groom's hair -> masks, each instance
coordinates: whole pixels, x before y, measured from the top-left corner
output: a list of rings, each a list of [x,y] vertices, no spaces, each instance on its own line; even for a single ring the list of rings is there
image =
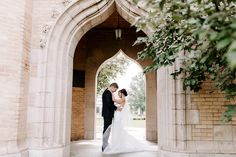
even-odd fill
[[[110,88],[112,86],[118,89],[119,88],[117,83],[112,83],[111,85],[110,83]]]

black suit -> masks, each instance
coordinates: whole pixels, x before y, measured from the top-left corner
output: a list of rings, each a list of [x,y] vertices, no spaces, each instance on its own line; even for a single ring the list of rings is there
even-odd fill
[[[102,115],[104,119],[104,125],[103,134],[109,126],[109,124],[110,126],[112,122],[112,118],[114,117],[114,112],[117,108],[114,104],[113,100],[112,99],[112,93],[107,89],[103,92],[102,97],[102,105],[103,103],[102,110]]]
[[[114,116],[114,113],[117,108],[114,104],[113,100],[112,99],[112,93],[107,89],[103,92],[102,97],[102,115],[104,120],[103,137],[103,143],[102,150],[103,150],[107,147],[108,143],[108,139],[110,134],[110,130],[111,130],[109,126],[112,124],[112,120]]]

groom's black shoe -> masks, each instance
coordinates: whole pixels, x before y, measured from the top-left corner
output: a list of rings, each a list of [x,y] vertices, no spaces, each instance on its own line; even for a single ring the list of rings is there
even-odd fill
[[[104,149],[102,146],[102,151],[103,153]]]

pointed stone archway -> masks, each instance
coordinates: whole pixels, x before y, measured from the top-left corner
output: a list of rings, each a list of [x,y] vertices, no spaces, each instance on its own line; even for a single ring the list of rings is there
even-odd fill
[[[95,82],[95,103],[93,104],[97,105],[97,95],[98,97],[97,91],[98,81],[97,81],[99,73],[106,64],[115,60],[119,55],[123,57],[124,59],[129,61],[131,63],[137,65],[137,67],[141,70],[143,70],[145,66],[145,64],[141,64],[137,61],[124,52],[121,48],[118,52],[111,57],[107,59],[96,69]],[[144,77],[145,89],[144,93],[145,99],[145,106],[147,106],[148,102],[152,100],[152,99],[156,100],[156,95],[153,99],[153,95],[147,95],[145,91],[150,90],[146,87],[156,86],[156,81],[154,80],[147,80],[147,75],[150,77],[150,74],[145,74],[144,74],[143,79]],[[156,130],[147,129],[148,127],[149,126],[145,125],[145,130],[144,134],[146,139],[153,142],[157,142],[157,138],[156,135],[152,135],[152,132],[156,132]],[[95,126],[96,124],[95,131],[93,132],[97,133],[94,135],[97,135],[98,131],[97,132],[97,127],[96,116],[95,118]],[[153,122],[157,123],[156,122],[151,120],[149,116],[148,115],[149,121],[149,125],[153,123]],[[158,90],[154,89],[153,92],[157,95],[156,91]],[[155,73],[152,73],[151,76],[153,76],[155,77]],[[90,117],[90,121],[92,121],[92,117]],[[123,88],[129,88],[127,87],[120,87]],[[100,130],[99,133],[101,133]],[[154,114],[156,114],[155,112]],[[100,134],[99,136],[101,136]],[[125,71],[126,73],[126,70]],[[146,110],[145,111],[146,113]]]
[[[129,55],[133,59],[137,59],[137,53],[142,49],[132,46],[136,39],[137,39],[137,35],[134,29],[128,31],[123,29],[123,36],[122,41],[118,41],[113,39],[114,32],[110,30],[104,30],[96,31],[97,27],[92,29],[87,33],[83,37],[77,46],[76,51],[75,58],[78,58],[74,62],[78,62],[82,63],[85,61],[83,70],[85,71],[85,78],[84,99],[85,103],[84,108],[85,113],[80,113],[81,116],[84,117],[84,129],[85,139],[94,139],[95,137],[95,93],[96,87],[95,80],[98,67],[105,61],[111,57],[115,55],[116,52],[120,49],[124,49],[127,55]],[[147,119],[147,139],[156,142],[157,138],[156,113],[157,109],[156,108],[156,77],[155,73],[149,73],[145,76],[147,76],[147,82],[148,86],[147,91],[148,91],[147,108],[147,114],[148,112]],[[81,53],[86,54],[87,57],[84,58],[83,61],[79,59],[79,54],[83,54]],[[148,63],[147,61],[138,63],[145,67]],[[92,47],[89,43],[93,43]],[[82,48],[82,44],[85,48]],[[106,46],[108,45],[114,45],[112,46]]]
[[[57,20],[54,26],[51,30],[44,52],[45,56],[38,67],[40,74],[40,78],[31,81],[31,83],[36,82],[38,83],[40,88],[35,93],[31,92],[36,98],[36,103],[41,107],[31,107],[29,110],[29,114],[38,113],[34,116],[41,115],[42,119],[33,121],[29,120],[27,125],[31,127],[32,133],[30,134],[37,134],[38,129],[42,131],[42,136],[35,138],[29,138],[29,148],[30,146],[29,155],[32,157],[38,156],[51,157],[69,157],[70,151],[71,114],[72,88],[73,60],[75,49],[80,39],[86,32],[104,21],[116,10],[124,19],[130,23],[134,23],[138,15],[145,14],[144,10],[135,6],[128,0],[81,0],[73,3],[69,6]],[[152,133],[156,134],[157,124],[156,115],[150,114],[150,119],[153,119],[155,123],[151,124],[155,129]],[[94,134],[89,125],[85,131],[87,138],[93,138]],[[94,109],[92,108],[85,109],[86,114],[93,113]],[[153,113],[157,113],[156,108]],[[145,33],[149,33],[147,29]],[[152,105],[156,106],[156,102]]]
[[[131,0],[76,0],[61,14],[52,28],[45,49],[39,50],[36,48],[31,50],[31,53],[38,51],[40,52],[39,60],[35,66],[37,69],[37,77],[30,77],[30,98],[31,104],[28,108],[28,119],[27,121],[29,130],[28,137],[29,157],[69,157],[70,153],[71,107],[72,86],[73,58],[76,46],[81,38],[86,32],[104,21],[116,10],[124,19],[130,23],[134,22],[136,17],[140,15],[145,15],[145,10],[132,4]],[[189,157],[193,156],[197,157],[204,156],[225,156],[226,153],[232,153],[228,156],[235,156],[235,151],[234,147],[227,147],[235,145],[235,140],[232,136],[235,128],[229,125],[214,124],[212,119],[206,122],[200,119],[202,109],[197,108],[196,103],[203,99],[192,99],[192,93],[183,91],[181,79],[173,80],[170,75],[180,63],[176,62],[174,66],[157,70],[157,78],[151,78],[156,81],[157,86],[151,88],[157,88],[157,92],[158,110],[152,110],[154,113],[158,111],[158,122],[154,126],[158,131],[158,137],[159,153],[160,157],[164,157],[180,156]],[[209,127],[200,130],[203,135],[194,133],[196,127],[204,127]],[[89,125],[87,135],[92,137],[93,131]],[[94,108],[88,108],[86,113],[94,113]],[[205,138],[205,130],[210,131],[209,138]],[[152,120],[157,120],[155,113],[154,115],[149,115]],[[149,30],[145,30],[145,34],[149,34]],[[211,104],[215,101],[210,97]],[[210,113],[210,111],[205,112],[203,108],[204,113]],[[207,99],[210,96],[206,94]]]

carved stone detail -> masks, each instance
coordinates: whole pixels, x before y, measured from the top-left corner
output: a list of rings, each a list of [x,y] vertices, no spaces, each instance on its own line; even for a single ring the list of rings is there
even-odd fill
[[[51,27],[50,25],[46,24],[45,24],[42,29],[42,31],[45,35],[46,34],[50,31]]]
[[[46,47],[47,39],[46,38],[42,38],[41,40],[40,38],[40,48],[42,48],[42,49]]]
[[[47,36],[52,26],[48,24],[44,24],[42,28],[42,36],[40,40],[40,44],[39,44],[42,49],[46,47],[47,40]],[[59,7],[57,8],[52,8],[52,11],[51,18],[56,19],[61,13],[61,11],[59,10],[63,9]],[[62,2],[60,3],[62,3],[64,7],[68,6],[73,0],[62,0]]]
[[[55,8],[52,9],[52,13],[51,17],[53,18],[57,18],[60,14],[60,12]]]
[[[63,0],[62,3],[64,6],[68,6],[72,1],[73,0]]]

